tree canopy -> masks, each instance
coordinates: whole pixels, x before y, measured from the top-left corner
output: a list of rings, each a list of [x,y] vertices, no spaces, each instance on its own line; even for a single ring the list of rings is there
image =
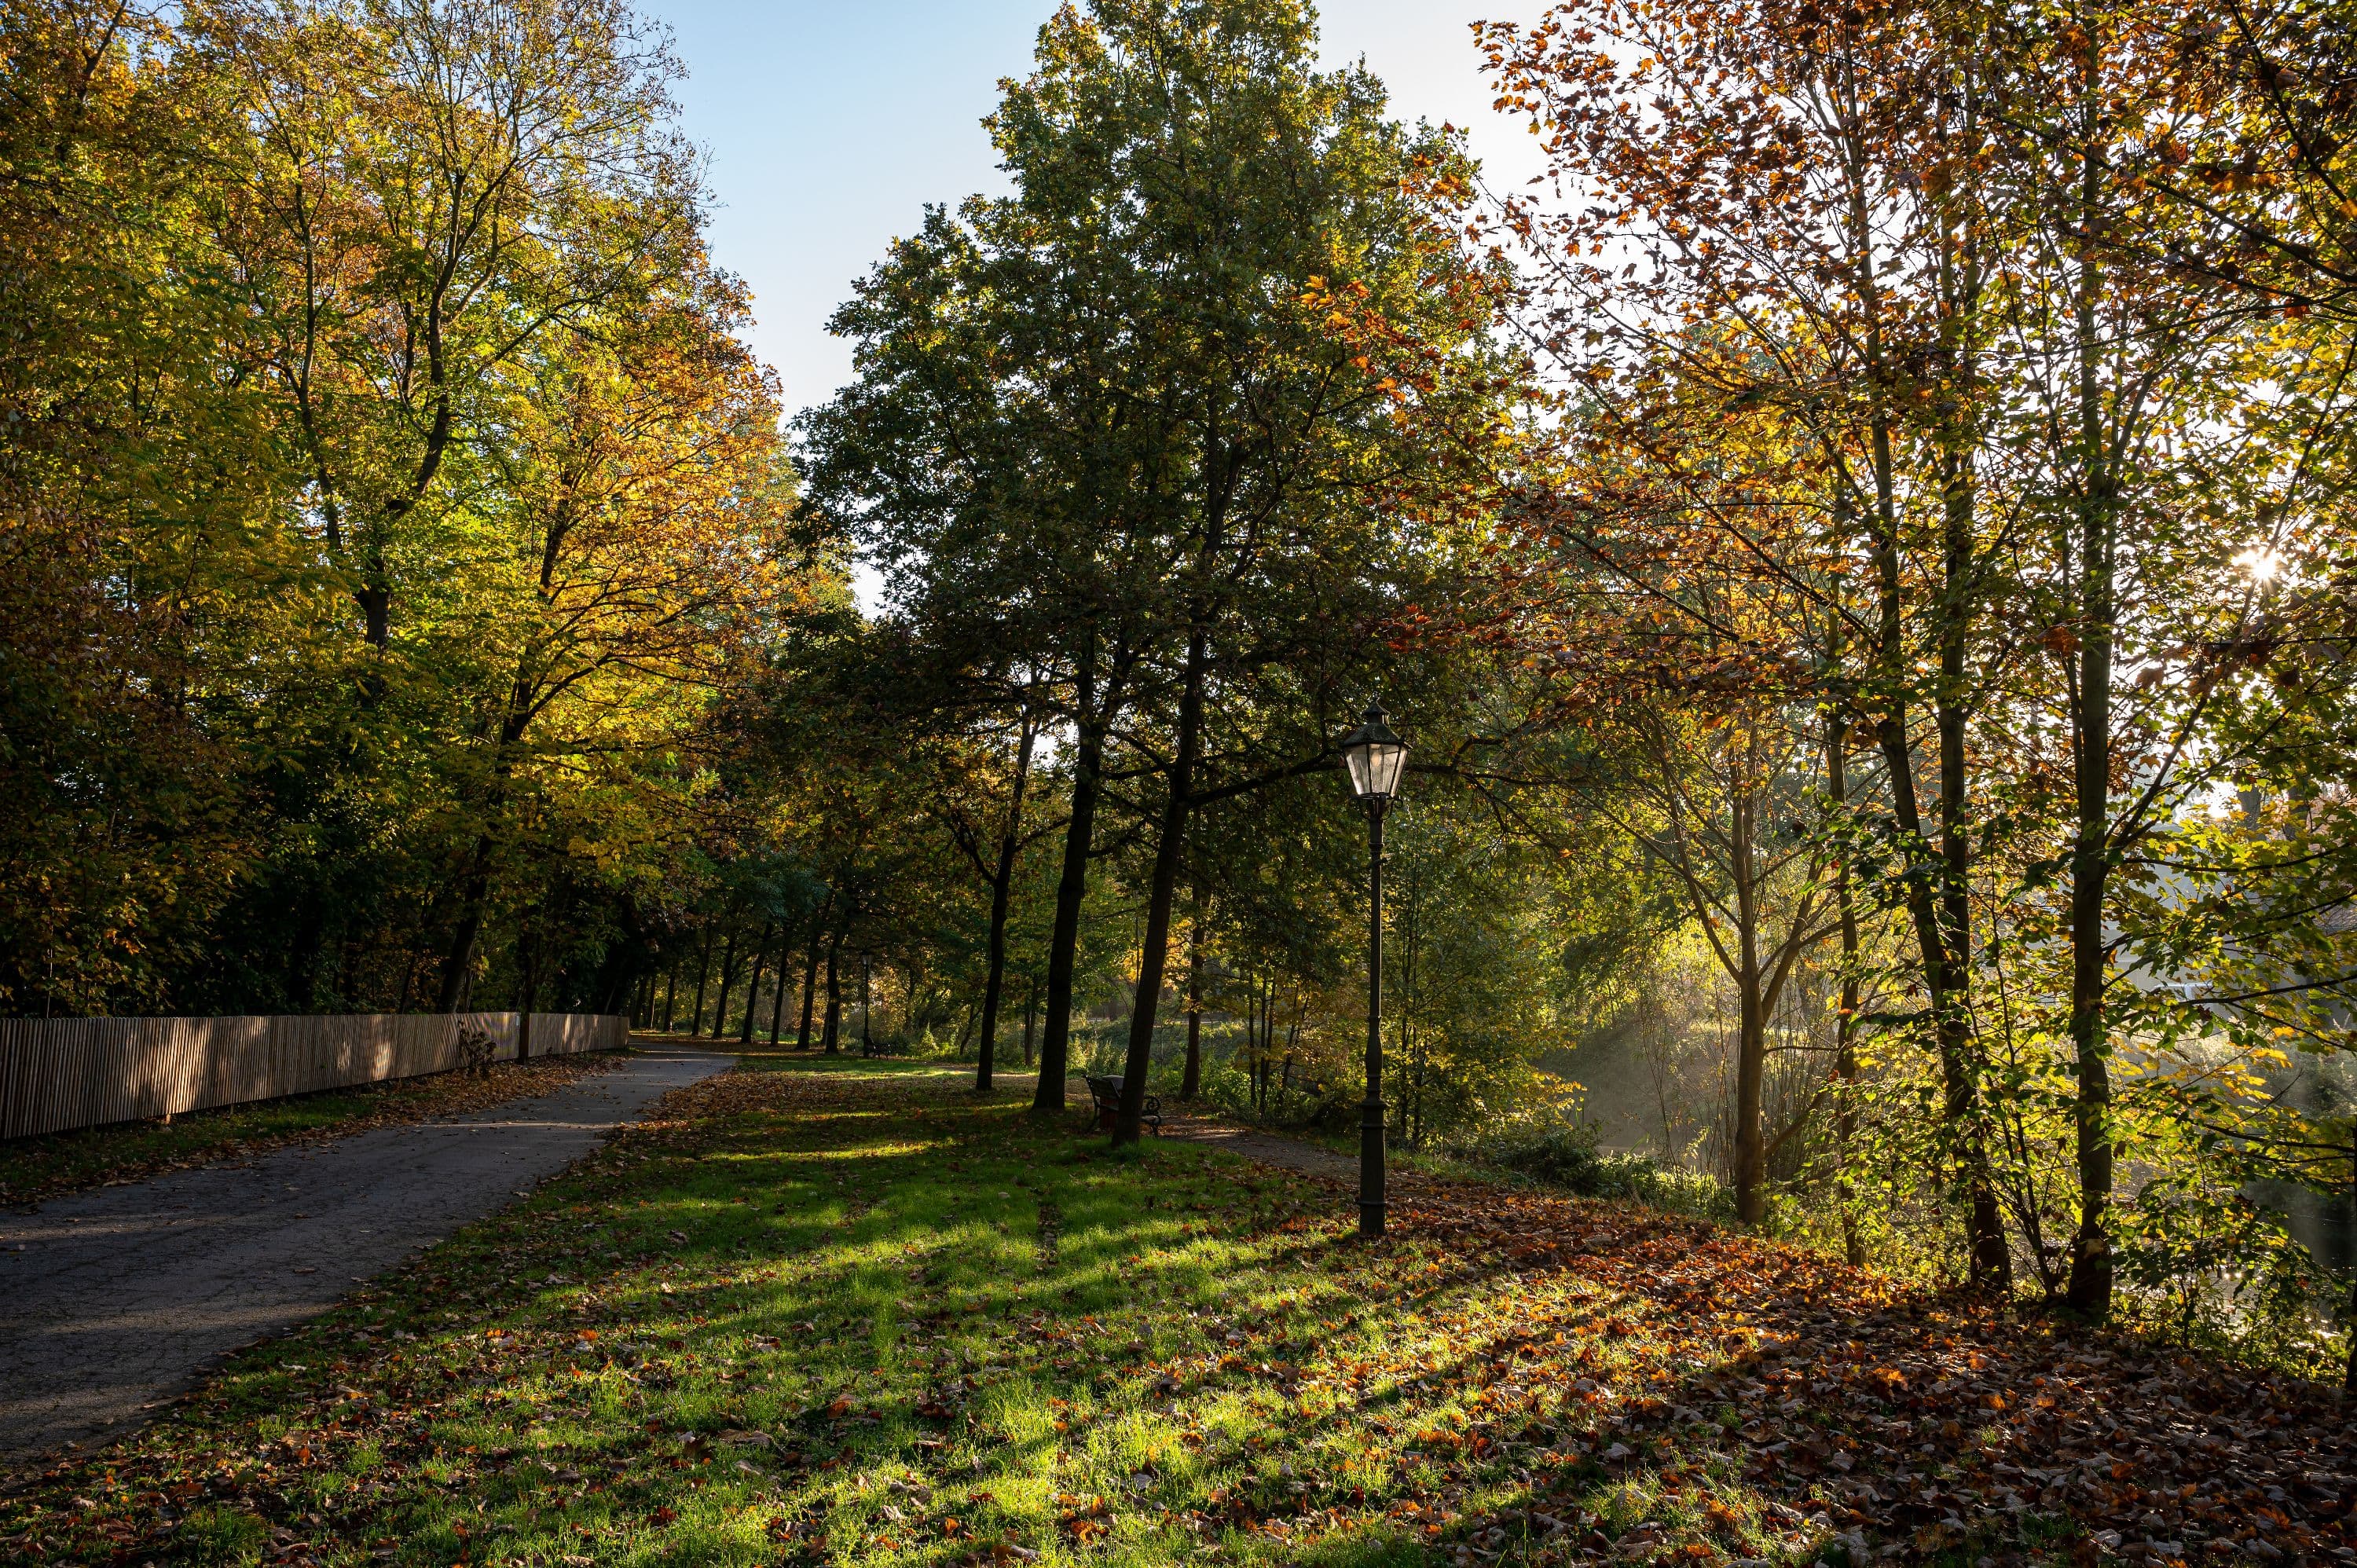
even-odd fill
[[[1020,1058],[1046,1111],[1081,1069],[1122,1078],[1116,1141],[1135,1139],[1149,1088],[1274,1123],[1349,1125],[1364,1090],[1367,833],[1339,773],[1339,738],[1378,696],[1414,751],[1389,830],[1383,1082],[1393,1138],[1715,1214],[1903,1273],[2138,1321],[2305,1368],[2348,1350],[2356,1120],[2352,492],[2351,17],[2330,4],[2212,15],[2165,0],[2074,8],[1936,0],[1853,6],[1564,0],[1530,23],[1477,25],[1467,58],[1547,160],[1527,187],[1492,189],[1458,127],[1405,124],[1364,66],[1326,70],[1304,0],[1099,0],[1056,9],[986,123],[1007,187],[918,212],[834,314],[854,379],[799,411],[745,345],[749,295],[714,258],[663,32],[619,0],[216,0],[155,13],[64,0],[0,8],[9,87],[0,198],[0,1006],[17,1014],[446,1010],[495,1002],[627,1011],[646,1029],[970,1059],[982,1093]]]

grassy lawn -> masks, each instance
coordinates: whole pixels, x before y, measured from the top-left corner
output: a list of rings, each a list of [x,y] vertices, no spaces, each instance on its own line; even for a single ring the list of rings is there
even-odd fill
[[[958,1069],[769,1058],[673,1097],[670,1121],[627,1135],[517,1209],[469,1230],[301,1331],[242,1357],[160,1425],[113,1453],[70,1462],[0,1505],[0,1559],[48,1563],[549,1564],[1496,1563],[1612,1557],[1668,1563],[2323,1559],[2346,1546],[2352,1436],[2322,1390],[2255,1388],[2221,1370],[1938,1300],[1891,1296],[1870,1277],[1671,1216],[1410,1176],[1390,1242],[1360,1247],[1342,1187],[1168,1142],[1117,1158],[1096,1139],[1026,1116],[1020,1089],[976,1102]]]
[[[0,1207],[26,1205],[109,1182],[145,1179],[171,1170],[246,1156],[284,1145],[382,1125],[478,1111],[522,1095],[544,1093],[619,1059],[612,1054],[540,1058],[524,1063],[498,1063],[485,1078],[453,1072],[186,1113],[167,1122],[148,1121],[0,1142]]]

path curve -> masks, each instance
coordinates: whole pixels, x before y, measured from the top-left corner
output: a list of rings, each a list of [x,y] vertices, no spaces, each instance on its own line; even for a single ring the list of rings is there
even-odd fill
[[[1163,1136],[1222,1150],[1260,1164],[1284,1167],[1316,1175],[1355,1179],[1358,1174],[1358,1158],[1292,1138],[1270,1133],[1198,1115],[1175,1115],[1165,1119]]]
[[[25,1213],[0,1214],[0,1471],[68,1444],[118,1437],[224,1355],[329,1308],[350,1289],[470,1222],[495,1212],[588,1152],[668,1092],[727,1069],[733,1057],[663,1045],[545,1095],[511,1101],[471,1115],[372,1130],[329,1142],[286,1147],[251,1160],[70,1196]]]

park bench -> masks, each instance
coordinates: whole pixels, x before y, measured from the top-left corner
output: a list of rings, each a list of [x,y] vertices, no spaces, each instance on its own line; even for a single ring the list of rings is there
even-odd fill
[[[1124,1080],[1111,1076],[1088,1076],[1085,1080],[1091,1091],[1098,1131],[1111,1132],[1115,1123]],[[1145,1097],[1140,1124],[1151,1128],[1158,1136],[1162,1121],[1157,1096],[1149,1094]]]

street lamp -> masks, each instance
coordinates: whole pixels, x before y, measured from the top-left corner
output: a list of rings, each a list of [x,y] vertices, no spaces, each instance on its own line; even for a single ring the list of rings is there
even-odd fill
[[[1383,825],[1384,814],[1404,773],[1408,747],[1386,725],[1380,700],[1371,703],[1359,727],[1344,738],[1341,747],[1352,792],[1368,811],[1371,825],[1370,918],[1368,951],[1369,996],[1365,1093],[1361,1107],[1361,1238],[1369,1241],[1383,1236],[1385,1204],[1385,1108],[1382,1096],[1381,997]]]

